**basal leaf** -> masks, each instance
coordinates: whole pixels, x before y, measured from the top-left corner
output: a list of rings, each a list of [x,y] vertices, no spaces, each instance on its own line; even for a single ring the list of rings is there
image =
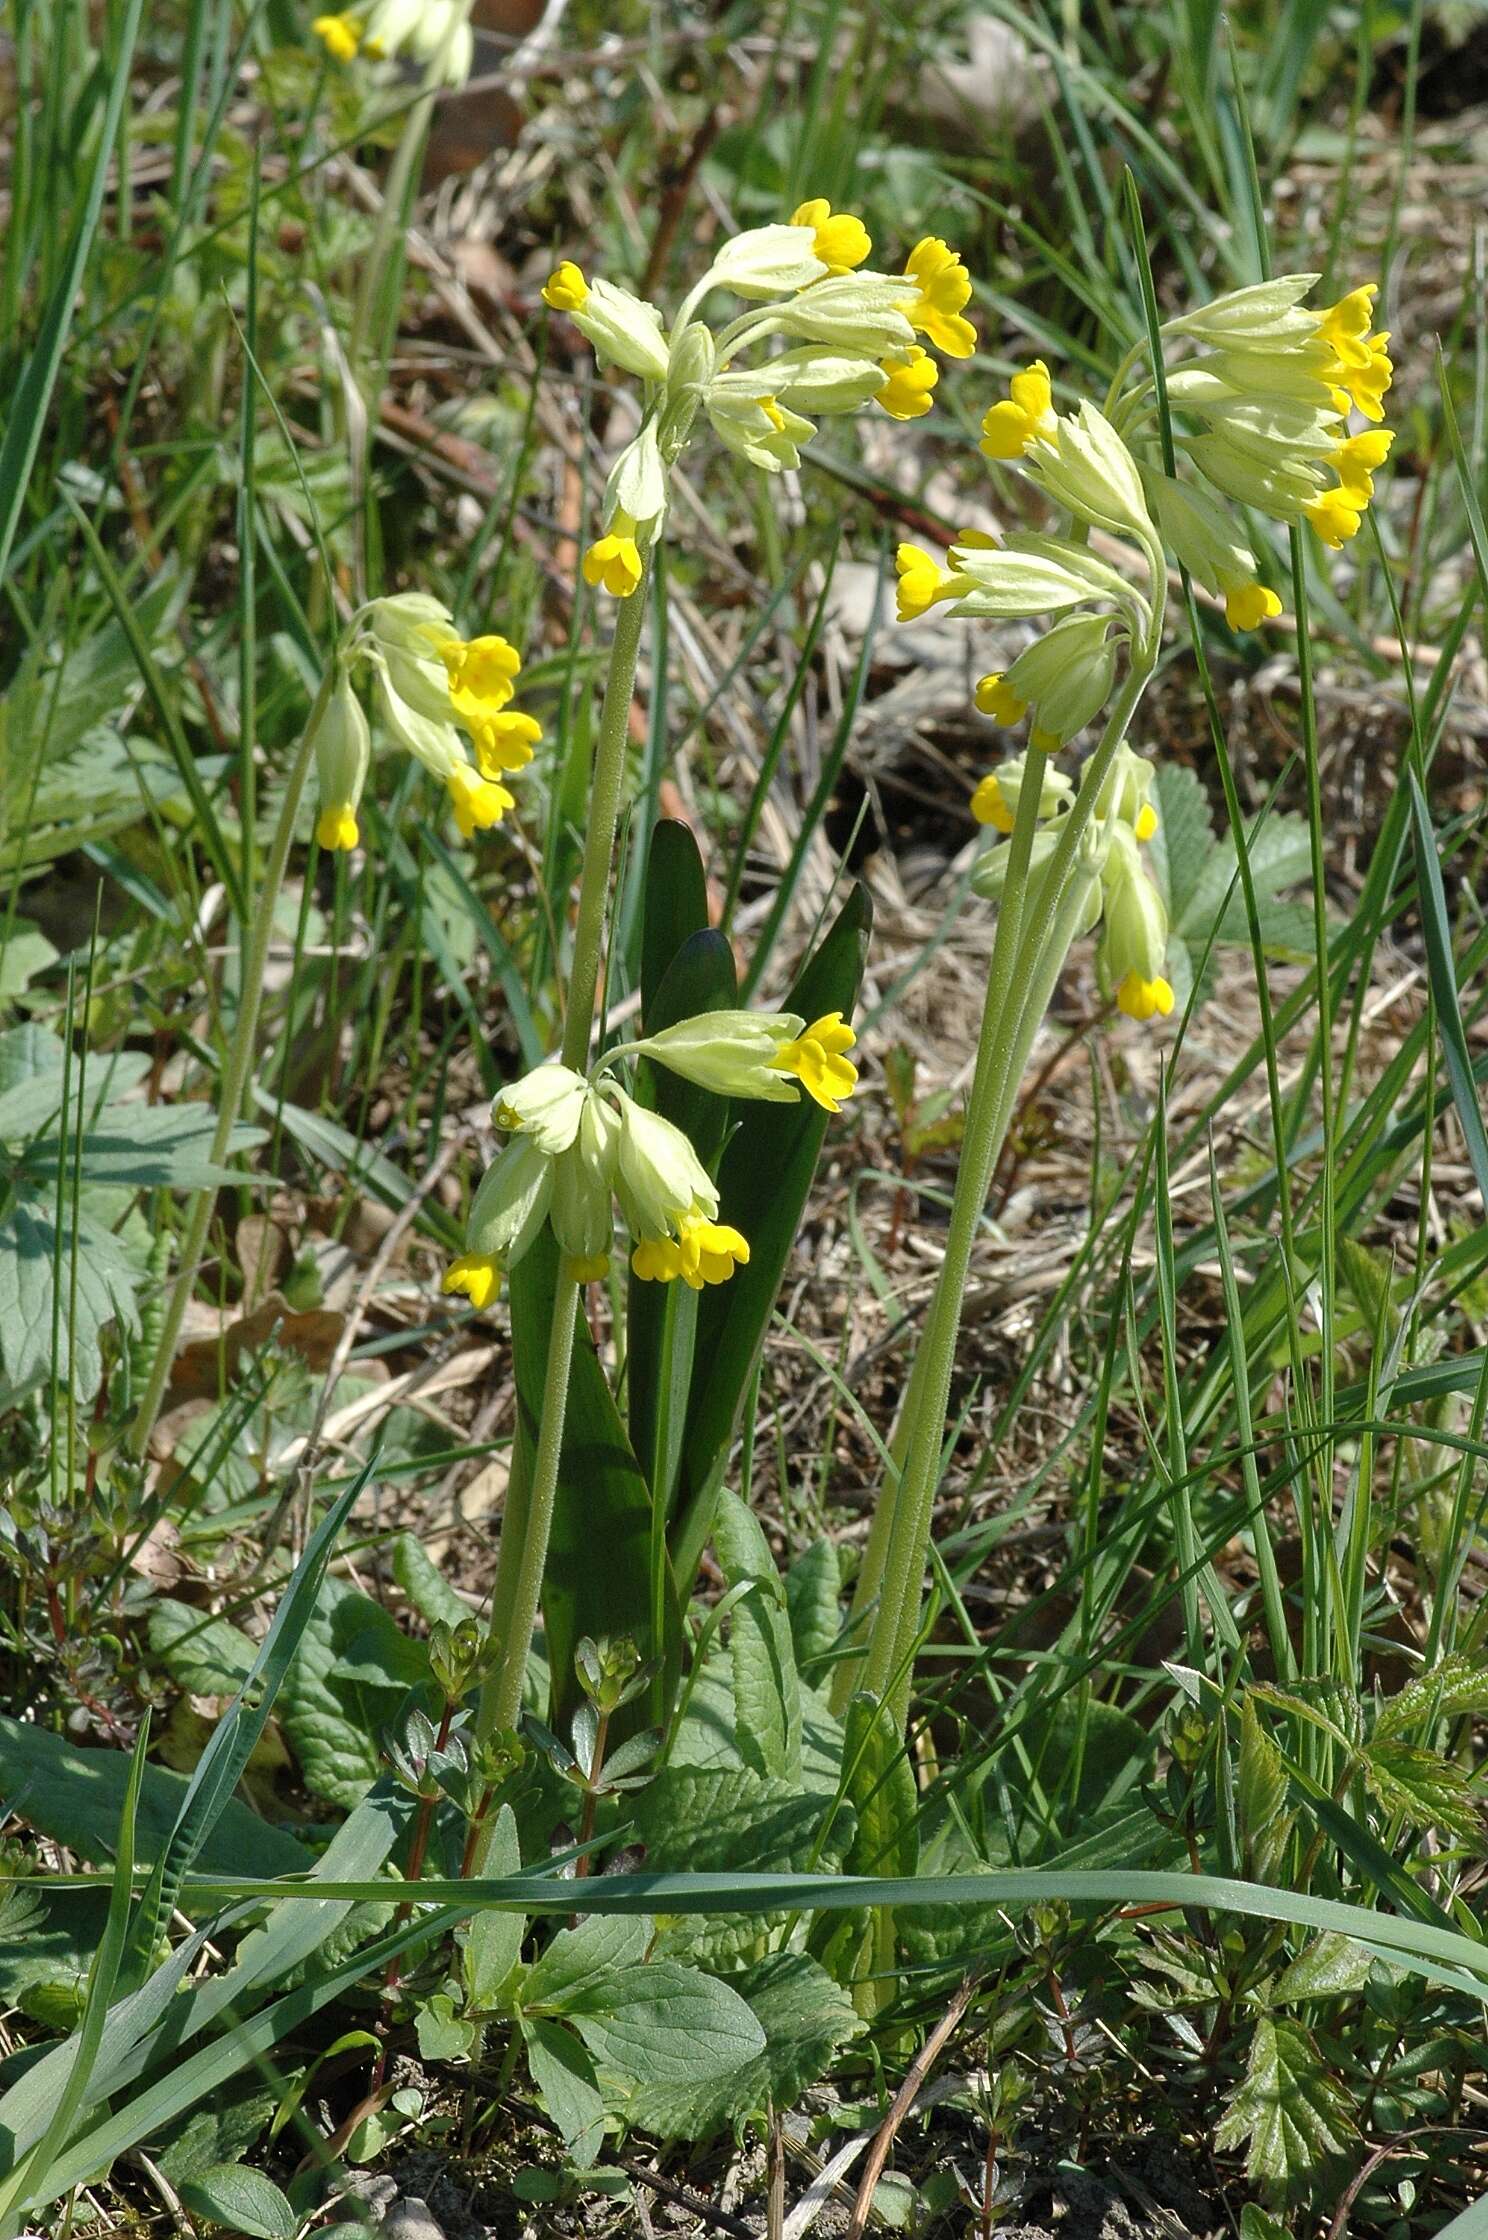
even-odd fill
[[[643,1963],[605,1973],[567,2003],[565,2011],[592,2056],[601,2088],[614,2083],[625,2093],[635,2084],[689,2083],[699,2077],[729,2075],[765,2050],[765,2034],[746,2002],[727,1985],[697,1969],[666,1958],[650,1958]]]
[[[604,2138],[605,2108],[589,2053],[572,2031],[555,2022],[539,2018],[523,2022],[523,2035],[531,2077],[546,2111],[560,2131],[571,2161],[577,2169],[588,2169],[596,2158]]]
[[[801,1756],[801,1701],[791,1630],[784,1593],[767,1539],[754,1516],[737,1496],[726,1490],[719,1495],[714,1527],[714,1545],[727,1587],[750,1586],[751,1591],[732,1604],[728,1619],[734,1688],[736,1745],[745,1763],[761,1775],[799,1779]]]
[[[253,2240],[295,2240],[301,2221],[283,2191],[265,2175],[245,2164],[219,2164],[186,2181],[180,2189],[184,2205],[213,2224],[253,2236]]]
[[[1245,2149],[1247,2175],[1268,2199],[1278,2201],[1318,2181],[1331,2161],[1345,2153],[1356,2133],[1346,2097],[1323,2065],[1311,2038],[1295,2023],[1262,2016],[1256,2026],[1245,2074],[1216,2133],[1216,2145],[1225,2150]]]

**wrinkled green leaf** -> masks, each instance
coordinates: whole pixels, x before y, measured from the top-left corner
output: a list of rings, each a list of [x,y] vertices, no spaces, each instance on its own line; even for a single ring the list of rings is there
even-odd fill
[[[1356,2134],[1346,2097],[1322,2064],[1311,2038],[1297,2024],[1264,2016],[1257,2023],[1244,2078],[1236,2090],[1216,2134],[1216,2145],[1225,2150],[1245,2149],[1247,2177],[1270,2199],[1279,2200],[1319,2179],[1330,2161],[1344,2154]]]
[[[220,2164],[187,2181],[181,2188],[182,2203],[196,2215],[205,2217],[213,2224],[254,2236],[254,2240],[295,2240],[300,2221],[284,2192],[265,2175],[243,2164]]]

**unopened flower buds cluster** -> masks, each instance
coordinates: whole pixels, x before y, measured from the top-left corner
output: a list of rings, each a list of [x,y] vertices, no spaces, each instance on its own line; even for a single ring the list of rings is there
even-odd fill
[[[1168,915],[1163,898],[1141,851],[1159,825],[1150,797],[1154,774],[1151,764],[1122,744],[1100,786],[1072,868],[1070,938],[1103,928],[1097,960],[1103,981],[1125,1015],[1140,1021],[1171,1014],[1175,996],[1164,971],[1168,939]],[[1044,908],[1043,888],[1062,827],[1080,792],[1065,774],[1046,764],[1041,773],[1029,875],[1029,904],[1036,914]],[[1020,755],[981,781],[972,799],[977,821],[1006,836],[1012,831],[1025,778],[1026,758]],[[1011,853],[1006,845],[993,847],[981,859],[972,877],[976,890],[989,899],[1001,898]]]
[[[463,87],[470,74],[473,57],[473,38],[469,21],[473,0],[364,0],[364,4],[315,17],[311,30],[337,62],[393,60],[405,55],[423,67],[432,83]]]
[[[484,1308],[496,1297],[502,1278],[550,1222],[571,1280],[595,1281],[608,1271],[616,1202],[632,1241],[631,1268],[641,1280],[683,1281],[693,1289],[724,1281],[749,1258],[749,1242],[739,1230],[719,1220],[719,1193],[685,1132],[637,1102],[608,1071],[621,1057],[644,1058],[722,1097],[798,1103],[802,1088],[827,1111],[836,1112],[856,1084],[856,1069],[846,1054],[856,1037],[837,1012],[809,1023],[793,1014],[736,1011],[709,1012],[607,1053],[589,1079],[562,1064],[543,1065],[497,1096],[492,1122],[510,1138],[475,1192],[467,1227],[467,1250],[448,1268],[443,1287]]]
[[[546,304],[573,320],[603,363],[640,377],[646,387],[641,429],[617,459],[606,484],[601,534],[583,558],[585,579],[618,597],[629,596],[641,581],[644,556],[662,532],[668,501],[668,476],[702,417],[727,448],[768,474],[795,467],[821,416],[850,413],[872,402],[902,421],[927,413],[940,369],[934,354],[965,359],[975,349],[975,330],[964,314],[972,284],[959,257],[939,238],[921,240],[896,276],[865,268],[873,246],[860,220],[815,199],[799,206],[789,222],[755,228],[728,239],[667,328],[657,307],[603,278],[588,279],[574,262],[561,262],[542,290]],[[699,314],[715,293],[731,294],[747,308],[717,327]]]
[[[495,824],[515,800],[503,780],[529,763],[542,730],[534,718],[511,707],[521,663],[517,651],[499,634],[461,639],[448,609],[430,595],[407,593],[371,601],[356,613],[337,651],[331,690],[314,739],[319,787],[318,841],[326,849],[347,850],[359,845],[358,809],[372,753],[371,728],[357,688],[369,676],[386,733],[444,784],[462,837]]]

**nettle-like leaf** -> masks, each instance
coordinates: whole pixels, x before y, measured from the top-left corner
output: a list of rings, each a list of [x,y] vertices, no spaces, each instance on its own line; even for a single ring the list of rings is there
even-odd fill
[[[681,2083],[650,2082],[636,2086],[621,2110],[626,2121],[662,2136],[700,2140],[773,2107],[789,2107],[825,2073],[836,2051],[864,2029],[849,1997],[814,1960],[800,1953],[770,1954],[731,1982],[753,2013],[766,2040],[762,2052],[716,2079],[696,2075]]]
[[[1306,2000],[1352,1995],[1363,1989],[1380,1960],[1356,1940],[1327,1930],[1318,1935],[1286,1969],[1271,1990],[1271,1998],[1278,2003],[1292,2003]]]
[[[1448,1719],[1470,1712],[1488,1712],[1488,1664],[1460,1652],[1448,1656],[1429,1670],[1418,1674],[1395,1695],[1381,1704],[1375,1721],[1374,1740],[1399,1736],[1426,1719]]]
[[[1470,1843],[1480,1842],[1484,1829],[1467,1770],[1427,1748],[1390,1737],[1373,1740],[1362,1756],[1366,1786],[1388,1813],[1401,1815],[1412,1828],[1436,1827],[1447,1830]]]
[[[1280,1750],[1262,1726],[1252,1695],[1247,1694],[1242,1706],[1237,1799],[1241,1829],[1253,1874],[1263,1882],[1273,1882],[1284,1856],[1295,1817],[1286,1810],[1289,1781]]]
[[[1249,930],[1237,873],[1237,855],[1232,835],[1216,836],[1202,781],[1191,768],[1167,759],[1156,766],[1154,792],[1159,824],[1149,844],[1149,864],[1170,911],[1168,973],[1179,1007],[1188,1001],[1200,963],[1212,933],[1215,946],[1249,946]],[[1313,929],[1310,906],[1282,899],[1283,892],[1310,877],[1310,837],[1305,819],[1274,811],[1248,828],[1248,850],[1262,941],[1268,953],[1302,960],[1311,953]]]
[[[1324,2066],[1310,2035],[1295,2023],[1263,2015],[1256,2027],[1246,2072],[1216,2133],[1216,2144],[1225,2151],[1245,2148],[1247,2175],[1269,2200],[1279,2201],[1317,2179],[1331,2160],[1344,2154],[1356,2133],[1347,2097]]]

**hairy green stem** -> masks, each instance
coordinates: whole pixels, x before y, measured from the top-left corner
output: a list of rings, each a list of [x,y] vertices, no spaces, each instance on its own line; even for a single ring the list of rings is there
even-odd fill
[[[267,957],[299,807],[311,763],[316,735],[329,699],[334,672],[333,666],[322,681],[289,773],[248,934],[234,1028],[220,1076],[217,1117],[209,1153],[212,1165],[220,1166],[226,1158],[234,1125],[240,1117],[254,1054]],[[176,1278],[171,1291],[145,1391],[126,1436],[126,1451],[138,1460],[144,1457],[168,1382],[179,1336],[206,1242],[217,1186],[207,1183],[190,1198]]]
[[[843,1705],[856,1684],[893,1700],[897,1716],[907,1712],[911,1656],[964,1295],[975,1237],[1028,1055],[1063,956],[1055,953],[1067,922],[1073,926],[1074,858],[1151,670],[1150,657],[1134,665],[1111,712],[1079,794],[1035,894],[1036,922],[1028,923],[1028,872],[1044,758],[1029,748],[990,967],[977,1058],[941,1271],[911,1373],[902,1423],[902,1458],[897,1485],[886,1486],[875,1515],[853,1609],[860,1620],[872,1613],[863,1657],[839,1664],[833,1695],[834,1708]]]
[[[488,1637],[499,1644],[499,1655],[482,1689],[475,1727],[480,1742],[517,1725],[531,1640],[537,1616],[558,1482],[580,1288],[559,1262],[536,1451],[520,1519],[509,1509],[501,1537]],[[624,783],[629,717],[647,601],[648,572],[619,608],[600,718],[561,1051],[562,1063],[577,1071],[586,1071],[604,938],[613,854]],[[471,1871],[480,1873],[483,1845],[476,1845]]]

